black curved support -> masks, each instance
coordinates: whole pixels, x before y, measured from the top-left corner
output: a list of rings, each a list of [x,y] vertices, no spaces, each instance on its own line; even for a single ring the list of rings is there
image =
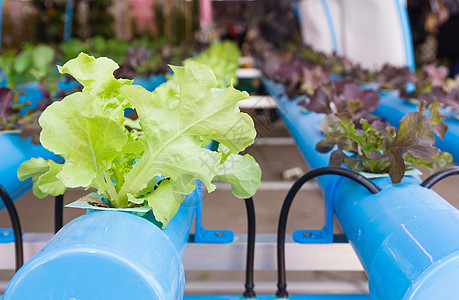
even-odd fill
[[[285,238],[288,215],[291,205],[297,193],[305,183],[314,178],[323,175],[338,175],[346,177],[362,185],[369,191],[374,194],[381,190],[376,184],[362,175],[349,169],[338,167],[324,167],[320,168],[314,169],[304,175],[295,182],[287,194],[282,207],[278,225],[277,242],[278,279],[276,296],[280,298],[288,297],[288,293],[286,287],[285,254]]]
[[[63,203],[64,195],[60,195],[55,197],[54,210],[54,221],[55,233],[56,233],[62,228],[63,224]]]
[[[254,262],[255,240],[256,227],[255,212],[254,205],[252,197],[245,200],[247,214],[248,228],[247,246],[246,269],[246,276],[244,285],[245,289],[242,295],[246,298],[255,298],[256,294],[254,290]]]
[[[22,266],[24,261],[23,254],[23,244],[21,227],[18,215],[14,204],[10,196],[0,184],[0,196],[4,203],[8,213],[12,225],[15,241],[15,252],[16,268],[16,272]]]
[[[459,175],[459,167],[452,167],[454,168],[449,168],[438,171],[427,178],[420,185],[429,189],[438,182],[447,177],[454,175]]]

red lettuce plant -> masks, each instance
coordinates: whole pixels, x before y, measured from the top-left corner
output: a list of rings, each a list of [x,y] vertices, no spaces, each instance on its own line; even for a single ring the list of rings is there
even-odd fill
[[[384,64],[381,69],[374,73],[373,78],[374,81],[379,84],[379,89],[400,90],[406,90],[406,82],[416,83],[417,79],[414,73],[413,73],[406,67],[398,67],[388,64]]]
[[[339,115],[346,115],[353,120],[359,120],[364,117],[368,120],[374,120],[379,119],[375,116],[370,114],[369,111],[373,111],[379,106],[380,96],[376,91],[363,89],[353,82],[346,80],[341,81],[334,81],[321,86],[315,90],[313,94],[309,96],[309,101],[305,100],[299,101],[299,105],[304,106],[307,110],[315,112],[328,114],[335,113]],[[358,121],[355,125],[359,126]]]
[[[443,117],[438,111],[440,106],[437,101],[429,107],[431,111],[430,118],[426,118],[425,105],[421,100],[417,111],[406,114],[401,120],[399,130],[379,120],[370,122],[365,119],[359,119],[362,128],[355,126],[355,121],[347,114],[328,114],[320,124],[320,128],[325,135],[324,139],[317,144],[316,150],[325,154],[334,149],[330,157],[330,165],[339,166],[343,163],[354,170],[372,173],[388,173],[393,183],[399,183],[403,177],[407,167],[413,165],[419,165],[430,169],[446,167],[452,160],[451,154],[442,152],[434,146],[435,142],[434,132],[442,139],[446,131],[446,125],[442,122]]]
[[[447,82],[448,69],[443,66],[437,66],[434,64],[430,64],[424,66],[417,76],[416,86],[415,90],[408,92],[401,90],[401,96],[406,99],[417,99],[426,101],[428,105],[432,104],[436,99],[443,107],[448,107],[455,111],[459,111],[459,90],[454,87],[448,86]]]

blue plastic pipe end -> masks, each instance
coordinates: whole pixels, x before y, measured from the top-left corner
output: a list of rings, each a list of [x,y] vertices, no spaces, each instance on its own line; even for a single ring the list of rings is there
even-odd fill
[[[160,299],[182,299],[185,285],[185,277],[180,253],[164,232],[145,219],[128,213],[103,211],[86,214],[74,220],[61,229],[45,247],[19,270],[11,281],[3,299],[36,299],[42,297],[48,299]]]
[[[459,286],[453,278],[458,278],[459,272],[459,211],[433,191],[419,186],[420,180],[415,177],[405,177],[400,184],[393,185],[389,178],[375,179],[375,183],[383,189],[374,196],[357,184],[346,179],[339,181],[334,195],[336,215],[344,231],[368,274],[370,294],[377,299],[456,299],[459,292]]]
[[[457,278],[459,278],[459,253],[455,252],[442,259],[424,271],[418,279],[410,288],[405,295],[404,299],[417,299],[421,300],[442,299],[457,299],[457,295],[459,295],[459,286],[457,283]]]

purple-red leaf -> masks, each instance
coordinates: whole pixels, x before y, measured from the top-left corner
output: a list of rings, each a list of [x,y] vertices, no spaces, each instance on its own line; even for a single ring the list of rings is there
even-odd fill
[[[431,80],[433,85],[436,86],[440,86],[444,84],[447,76],[448,76],[449,72],[448,68],[447,68],[443,66],[438,66],[437,68],[436,64],[432,63],[433,64],[428,64],[423,66],[422,70],[425,75],[427,79]]]
[[[0,115],[1,117],[5,117],[6,116],[11,103],[12,95],[12,90],[9,88],[5,87],[1,87],[0,90]]]

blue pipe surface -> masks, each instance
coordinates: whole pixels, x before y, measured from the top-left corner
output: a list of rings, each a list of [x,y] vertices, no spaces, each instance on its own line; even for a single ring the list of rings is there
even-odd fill
[[[23,266],[14,276],[7,288],[4,299],[60,299],[111,299],[115,300],[138,299],[183,299],[185,280],[182,259],[185,245],[188,239],[197,200],[201,197],[201,189],[196,189],[192,194],[188,195],[175,216],[163,231],[146,219],[125,212],[107,211],[91,212],[75,219],[63,227],[40,252]]]
[[[354,248],[369,278],[370,297],[378,299],[455,299],[459,293],[459,286],[455,281],[459,273],[459,212],[435,192],[420,186],[420,177],[405,176],[400,184],[392,184],[389,178],[374,179],[376,184],[382,188],[381,192],[373,195],[358,184],[346,178],[329,177],[327,181],[319,181],[324,189],[326,198],[332,207],[349,241]],[[294,102],[288,102],[287,97],[280,97],[279,86],[265,80],[265,84],[280,106],[279,110],[302,153],[313,168],[328,165],[328,157],[315,152],[315,145],[322,137],[312,129],[317,125],[319,115],[314,113],[302,115],[301,110]]]
[[[411,71],[415,71],[415,66],[414,53],[412,37],[407,8],[405,0],[395,0],[395,4],[399,15],[401,29],[404,47],[405,53],[405,64]]]
[[[0,183],[6,190],[13,200],[16,199],[26,192],[32,187],[32,183],[31,178],[21,182],[17,177],[17,171],[23,162],[33,157],[41,157],[45,159],[51,159],[55,161],[58,161],[63,158],[52,153],[40,145],[35,145],[30,142],[30,138],[26,140],[21,139],[19,132],[0,132],[0,147],[3,159],[0,160]],[[3,203],[0,204],[0,210],[4,207]]]
[[[416,296],[425,299],[449,299],[453,295],[457,295],[459,291],[456,284],[452,285],[447,281],[437,279],[442,276],[447,276],[442,273],[452,267],[457,267],[459,262],[459,212],[451,205],[431,190],[419,186],[419,178],[405,177],[401,184],[393,185],[389,178],[374,179],[375,183],[381,187],[383,191],[371,196],[364,188],[346,179],[337,184],[332,197],[335,201],[335,213],[345,233],[361,261],[369,277],[369,287],[371,295],[378,299],[411,299]],[[429,298],[422,294],[437,290],[439,291],[436,297]],[[457,278],[459,271],[455,271],[447,275]]]
[[[154,74],[149,77],[135,77],[133,83],[133,84],[142,86],[144,88],[149,91],[154,91],[158,86],[167,81],[166,77],[162,75],[156,75]]]

